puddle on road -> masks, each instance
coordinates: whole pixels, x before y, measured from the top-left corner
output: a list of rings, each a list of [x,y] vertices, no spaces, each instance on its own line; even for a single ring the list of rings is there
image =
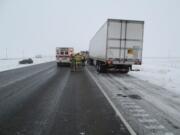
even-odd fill
[[[133,94],[134,95],[129,95],[119,94],[115,94],[120,97],[126,97],[124,98],[128,97],[132,99],[141,100],[142,99],[141,96]]]
[[[124,97],[128,97],[125,95],[121,94],[117,94],[117,96]]]
[[[142,97],[138,95],[132,94],[134,95],[128,95],[129,98],[140,100],[142,99]]]
[[[120,90],[130,90],[126,87],[120,88],[121,87],[117,88]]]
[[[126,87],[123,87],[124,90],[130,90]]]
[[[122,88],[119,88],[119,90],[122,90]]]

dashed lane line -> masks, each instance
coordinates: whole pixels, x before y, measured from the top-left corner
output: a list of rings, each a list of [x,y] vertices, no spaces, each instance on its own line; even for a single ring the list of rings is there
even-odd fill
[[[144,114],[140,113],[142,114],[133,114],[134,117],[139,117],[137,118],[141,117],[139,118],[149,117],[149,114],[145,113]]]
[[[154,123],[155,124],[159,122],[155,119],[151,119],[147,118],[149,119],[145,118],[139,118],[141,119],[137,119],[142,123]]]

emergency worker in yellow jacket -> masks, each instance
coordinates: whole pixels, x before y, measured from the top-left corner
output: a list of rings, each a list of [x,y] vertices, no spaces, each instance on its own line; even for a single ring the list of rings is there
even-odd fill
[[[78,53],[74,56],[75,58],[76,64],[76,68],[80,67],[82,63],[82,58],[80,54]]]

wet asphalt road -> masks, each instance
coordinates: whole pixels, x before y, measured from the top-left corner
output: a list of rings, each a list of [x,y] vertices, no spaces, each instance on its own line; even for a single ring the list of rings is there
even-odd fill
[[[85,71],[71,72],[69,68],[65,67],[57,68],[55,61],[54,62],[46,63],[28,67],[2,72],[0,72],[0,135],[129,135],[128,131],[116,115],[111,107],[108,102],[98,88],[94,82]]]

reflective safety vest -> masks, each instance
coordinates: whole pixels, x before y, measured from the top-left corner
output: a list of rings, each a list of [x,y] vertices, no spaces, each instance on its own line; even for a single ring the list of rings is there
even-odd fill
[[[75,55],[74,57],[76,61],[76,63],[81,63],[82,59],[81,55]]]

